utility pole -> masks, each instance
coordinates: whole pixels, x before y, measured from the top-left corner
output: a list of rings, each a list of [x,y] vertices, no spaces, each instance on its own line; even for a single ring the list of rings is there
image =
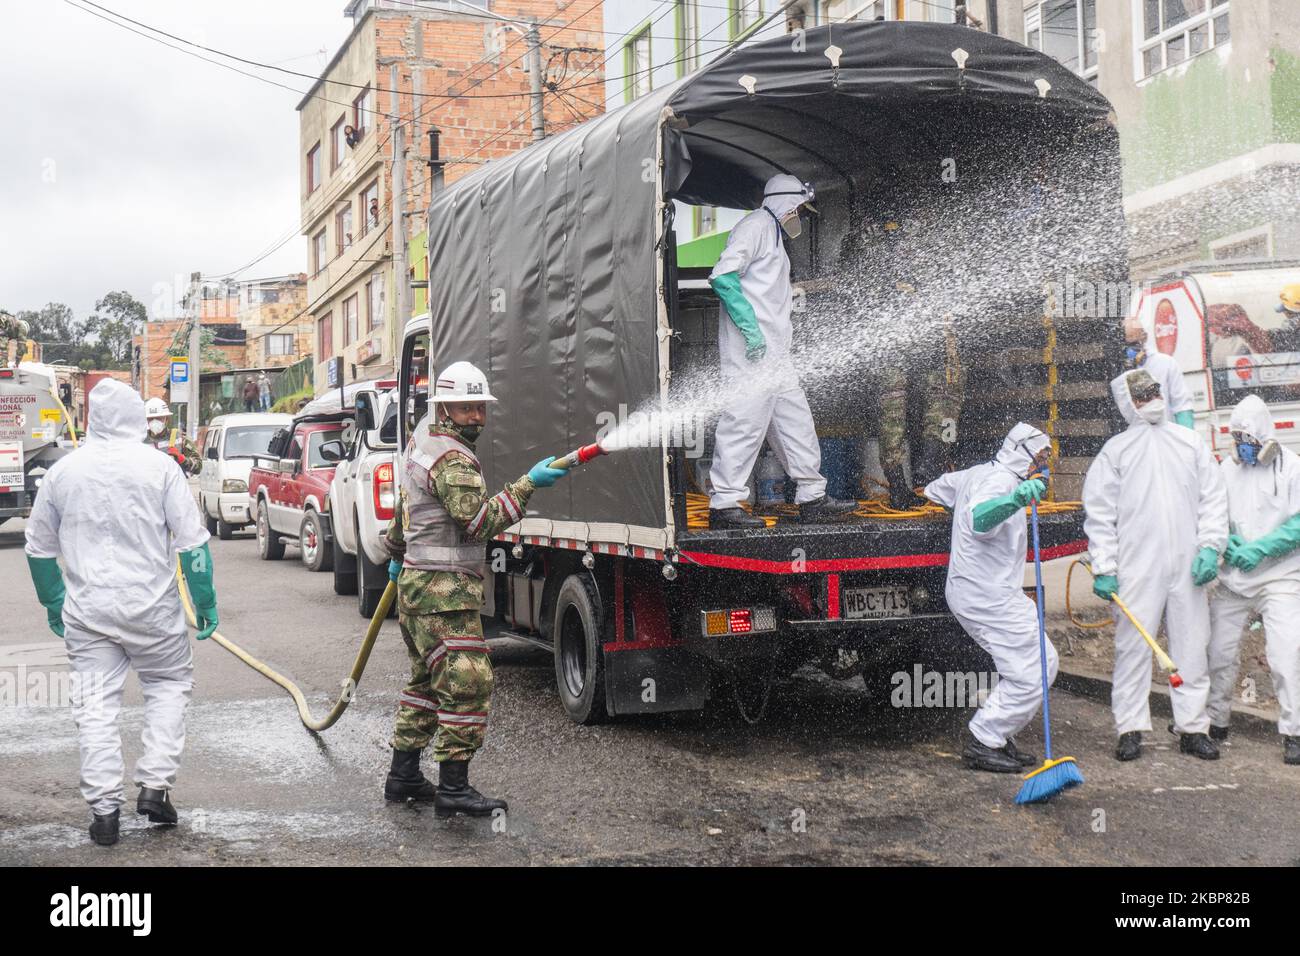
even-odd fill
[[[391,204],[392,224],[392,260],[395,315],[391,337],[394,373],[398,371],[400,360],[401,338],[403,329],[410,312],[410,297],[405,230],[406,149],[405,128],[400,119],[398,88],[398,68],[395,64],[390,67],[390,104],[391,120],[394,124],[393,141],[393,162],[391,180],[392,200]]]
[[[541,40],[536,18],[530,19],[526,37],[528,48],[528,62],[531,90],[530,102],[531,108],[532,142],[538,142],[545,138],[541,68]]]
[[[201,360],[201,333],[202,281],[200,272],[193,272],[191,278],[192,316],[189,343],[189,364],[187,404],[187,430],[191,440],[197,440],[197,433],[199,425]]]

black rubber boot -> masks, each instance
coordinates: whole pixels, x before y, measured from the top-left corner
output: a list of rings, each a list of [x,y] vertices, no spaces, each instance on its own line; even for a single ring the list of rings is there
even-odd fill
[[[1134,731],[1121,734],[1118,741],[1115,753],[1116,759],[1122,762],[1137,760],[1142,754],[1142,738],[1140,732]]]
[[[1300,736],[1283,736],[1284,763],[1290,765],[1300,765]]]
[[[89,835],[96,844],[103,846],[110,846],[115,844],[119,841],[120,810],[115,810],[109,814],[92,814],[92,822],[89,828]]]
[[[1209,731],[1209,735],[1211,739],[1217,742],[1221,742],[1225,741],[1229,738],[1230,728],[1227,726],[1219,726],[1211,725]]]
[[[903,469],[899,467],[890,467],[885,469],[885,474],[889,489],[889,504],[891,508],[902,511],[913,510],[923,504],[926,500],[916,495],[905,479]]]
[[[927,439],[922,442],[920,455],[915,457],[913,461],[913,471],[914,483],[918,486],[925,486],[943,475],[948,469],[948,461],[946,449],[942,443],[934,439]]]
[[[1220,756],[1219,748],[1205,733],[1182,733],[1180,737],[1179,749],[1181,753],[1192,755],[1204,760],[1217,760]]]
[[[842,518],[848,515],[859,507],[858,502],[838,500],[827,495],[824,495],[817,499],[798,505],[799,515],[798,519],[800,523],[811,523]]]
[[[962,756],[967,768],[999,773],[1019,773],[1023,768],[1021,762],[1007,752],[1005,748],[999,749],[989,747],[972,737],[963,750]]]
[[[1037,765],[1038,761],[1035,755],[1026,752],[1022,752],[1018,750],[1013,739],[1008,738],[1006,745],[1002,748],[1004,752],[1023,767],[1027,767]]]
[[[137,802],[137,814],[146,815],[152,823],[167,825],[175,825],[178,820],[178,815],[169,798],[169,791],[142,787]]]
[[[709,528],[717,530],[724,529],[753,529],[766,527],[766,521],[750,514],[743,509],[738,507],[722,509],[709,509]]]
[[[403,802],[411,800],[419,802],[429,802],[435,799],[436,789],[433,783],[424,776],[420,770],[421,750],[405,751],[393,749],[391,766],[385,782],[384,793],[385,800],[391,802]]]
[[[435,799],[435,812],[440,816],[449,816],[459,813],[474,817],[489,816],[496,810],[506,811],[509,807],[505,801],[483,796],[468,783],[468,760],[448,761],[439,763],[440,776]]]

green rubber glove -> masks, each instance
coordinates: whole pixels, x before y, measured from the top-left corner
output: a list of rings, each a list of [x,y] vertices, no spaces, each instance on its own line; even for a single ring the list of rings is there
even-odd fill
[[[216,599],[213,581],[213,566],[208,544],[206,541],[201,547],[180,553],[182,571],[194,605],[198,640],[205,640],[214,632],[219,623],[216,608]]]
[[[1300,514],[1289,519],[1275,530],[1253,542],[1246,542],[1238,537],[1235,544],[1230,537],[1227,559],[1233,566],[1248,572],[1254,570],[1265,557],[1281,557],[1300,547]]]
[[[1174,414],[1174,423],[1195,431],[1195,423],[1194,412],[1187,410]]]
[[[1217,550],[1208,546],[1200,549],[1193,563],[1191,571],[1194,583],[1199,586],[1204,585],[1215,579],[1218,574],[1218,562],[1219,554]]]
[[[47,610],[47,621],[51,630],[62,639],[66,635],[62,617],[63,607],[66,591],[60,568],[56,558],[38,558],[27,556],[29,570],[40,602]]]
[[[1118,581],[1116,575],[1098,575],[1094,577],[1093,588],[1093,592],[1097,597],[1109,602],[1118,591]]]
[[[758,323],[755,312],[743,293],[739,273],[730,272],[710,280],[710,285],[726,307],[728,315],[744,336],[746,343],[746,358],[751,362],[758,362],[764,357],[766,349],[765,339]]]
[[[1037,478],[1024,480],[1012,493],[976,505],[973,511],[973,525],[976,532],[984,533],[1024,509],[1031,500],[1041,500],[1046,490],[1045,484]]]

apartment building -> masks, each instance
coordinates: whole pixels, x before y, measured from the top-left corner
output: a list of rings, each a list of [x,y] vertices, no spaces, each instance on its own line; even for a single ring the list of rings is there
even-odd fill
[[[324,362],[342,355],[347,382],[393,375],[395,348],[408,315],[399,314],[399,284],[424,271],[409,265],[405,276],[394,276],[394,207],[406,211],[396,234],[403,245],[414,236],[409,217],[422,215],[429,201],[428,132],[437,127],[449,182],[532,141],[526,32],[532,20],[538,24],[544,78],[559,87],[571,82],[598,84],[603,80],[601,4],[576,0],[402,0],[352,0],[344,12],[354,23],[351,33],[298,106],[301,142],[302,232],[308,241],[307,301],[312,327],[317,389],[325,388]],[[545,131],[553,133],[600,109],[577,100],[578,93],[552,93],[547,89],[542,114]],[[403,125],[407,154],[396,158],[392,73],[396,67],[396,115]],[[400,161],[406,189],[396,205],[392,182]],[[413,315],[416,296],[406,296]]]

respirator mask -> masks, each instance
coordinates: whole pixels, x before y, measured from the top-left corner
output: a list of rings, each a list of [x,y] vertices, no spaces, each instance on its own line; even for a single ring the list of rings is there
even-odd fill
[[[155,437],[161,436],[166,430],[167,424],[165,420],[159,419],[150,419],[147,424],[148,432]]]

